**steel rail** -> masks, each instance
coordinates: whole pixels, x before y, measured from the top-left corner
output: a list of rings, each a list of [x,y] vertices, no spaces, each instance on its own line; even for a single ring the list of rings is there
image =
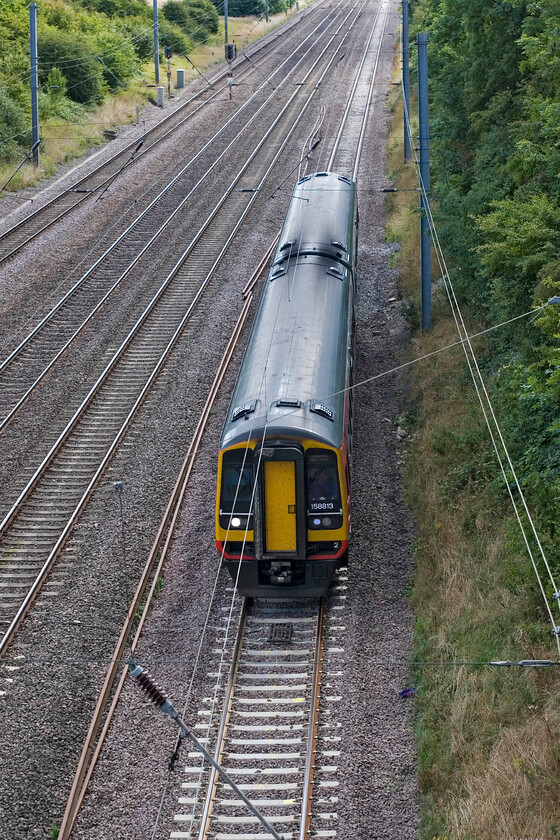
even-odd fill
[[[0,235],[0,264],[11,257],[27,244],[69,213],[90,196],[110,183],[115,176],[162,142],[227,89],[225,85],[189,114],[181,119],[161,136],[157,136],[166,125],[171,122],[212,87],[227,76],[231,69],[227,67],[210,80],[209,85],[196,93],[172,113],[167,116],[155,126],[142,134],[97,167],[91,172],[72,184],[45,204],[11,227]],[[73,203],[32,233],[27,239],[15,245],[13,249],[5,253],[1,253],[2,243],[51,209],[65,198],[72,194],[79,197]],[[265,36],[266,42],[257,47],[249,56],[251,60],[261,52],[270,46],[277,47],[276,41],[280,41],[304,20],[315,15],[323,4],[323,0],[305,10],[285,27],[270,36]],[[81,190],[83,186],[131,152],[140,141],[152,137],[156,137],[152,144],[142,148],[134,158],[125,163],[121,169],[111,173],[91,190]],[[244,71],[246,56],[239,58],[233,66]],[[253,71],[249,67],[248,76]]]
[[[228,677],[223,704],[223,708],[218,729],[214,758],[217,763],[222,763],[225,746],[225,741],[231,716],[235,686],[248,611],[248,599],[244,598],[237,634],[232,655],[232,662]],[[217,771],[213,768],[210,773],[204,807],[201,817],[198,838],[202,840],[207,837],[219,778]]]
[[[139,408],[168,357],[229,244],[256,196],[254,193],[248,205],[199,289],[168,344],[120,428],[90,480],[86,489],[59,536],[0,643],[0,656],[4,653],[26,613],[38,594],[50,570],[106,467],[113,456]],[[157,304],[192,248],[189,248],[175,267],[105,369],[62,433],[5,517],[0,526],[0,536],[4,534],[25,500],[36,486],[59,449],[69,436],[123,355],[128,346]],[[199,231],[196,238],[200,239],[201,235],[233,189],[246,166],[238,174],[210,216]],[[286,112],[291,101],[299,94],[295,91],[265,136],[257,145],[246,165],[253,159],[264,144],[268,135],[275,127]],[[317,89],[316,87],[309,95],[297,119],[291,122],[287,137],[291,134]],[[326,52],[335,35],[334,34],[315,62],[315,67]],[[322,79],[336,56],[336,51],[321,76]],[[263,182],[273,165],[271,164],[264,177]],[[286,138],[274,159],[279,155]]]
[[[386,0],[384,0],[386,7],[385,19],[383,26],[383,31],[380,37],[375,60],[375,66],[370,85],[367,102],[365,107],[362,121],[362,125],[358,147],[355,158],[354,168],[352,175],[352,180],[357,181],[358,175],[358,171],[362,153],[366,129],[366,125],[370,110],[372,101],[374,88],[384,35],[388,17],[389,7]]]
[[[313,676],[312,681],[313,689],[309,723],[305,769],[305,777],[302,801],[302,811],[300,827],[300,840],[307,840],[310,835],[310,824],[312,801],[319,714],[319,707],[321,684],[326,605],[326,600],[323,596],[320,600]]]
[[[349,118],[350,111],[354,103],[357,88],[361,80],[361,75],[378,22],[381,15],[382,7],[381,3],[378,8],[376,17],[373,24],[368,41],[363,51],[361,60],[356,72],[353,84],[349,95],[344,113],[339,126],[337,134],[334,140],[327,166],[327,171],[333,170],[335,158]],[[380,40],[381,41],[383,33]]]
[[[75,773],[60,829],[59,840],[68,840],[100,754],[123,688],[127,673],[126,665],[123,669],[108,711],[107,706],[124,654],[133,624],[150,578],[152,582],[144,602],[142,613],[129,649],[134,653],[141,636],[170,545],[194,463],[217,393],[237,345],[253,299],[252,293],[248,292],[241,311],[220,364],[180,471],[130,606],[111,659],[88,730]],[[269,249],[260,262],[252,277],[256,284],[268,261]]]
[[[322,597],[318,602],[317,614],[315,618],[315,642],[313,652],[312,669],[307,694],[309,698],[309,709],[307,715],[307,740],[303,770],[302,790],[298,836],[303,840],[309,836],[314,770],[317,740],[326,608],[326,600]],[[222,702],[222,709],[215,736],[214,759],[220,764],[227,749],[226,743],[229,736],[230,720],[235,708],[235,696],[238,685],[238,675],[243,653],[248,621],[252,614],[250,609],[254,602],[250,599],[245,599],[233,648],[232,659]],[[211,769],[207,782],[204,803],[196,835],[197,840],[207,840],[211,835],[219,777],[216,769]],[[267,673],[265,669],[259,675],[257,693],[266,691]],[[297,623],[303,616],[286,615],[285,621]],[[267,705],[267,698],[251,700],[256,704]],[[292,807],[297,798],[292,794],[286,804]],[[270,692],[278,692],[278,686],[270,685]],[[278,664],[271,655],[271,669]],[[289,649],[279,652],[279,656],[285,656]],[[271,807],[279,807],[277,803],[267,803]],[[294,690],[302,690],[303,686],[294,686]],[[288,754],[285,760],[292,760],[293,756]],[[297,654],[299,648],[294,648],[292,654]],[[298,660],[298,666],[303,665],[303,660]],[[282,769],[280,765],[278,775],[282,775]],[[260,808],[265,805],[264,801],[259,803]],[[273,756],[277,761],[281,754]],[[271,823],[277,818],[269,817]],[[245,773],[250,773],[251,764]],[[250,686],[250,677],[246,675]],[[238,804],[229,802],[230,806]],[[305,678],[302,672],[301,681]]]
[[[276,96],[276,92],[269,96],[221,154],[207,170],[205,174],[188,193],[160,227],[150,238],[126,269],[107,291],[63,345],[12,407],[0,422],[0,431],[5,428],[50,370],[72,343],[77,338],[140,259],[145,255],[200,186],[267,105]],[[77,291],[81,289],[103,262],[126,238],[148,214],[162,197],[166,194],[210,146],[213,141],[223,133],[252,100],[248,100],[205,145],[173,179],[75,284],[0,365],[0,373],[6,369],[39,334],[42,329],[54,318]],[[311,50],[311,46],[291,71],[293,73]],[[285,66],[287,59],[271,74],[271,78]],[[314,32],[304,39],[303,44],[313,36]],[[289,78],[288,74],[281,80],[281,84]]]

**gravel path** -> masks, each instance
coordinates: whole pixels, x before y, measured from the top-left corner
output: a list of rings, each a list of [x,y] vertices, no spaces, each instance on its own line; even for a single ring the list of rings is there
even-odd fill
[[[162,512],[163,500],[169,491],[205,396],[209,372],[215,368],[247,275],[245,264],[231,258],[222,265],[210,311],[201,310],[198,320],[212,319],[215,340],[199,344],[196,354],[184,343],[158,384],[141,422],[137,423],[65,550],[56,602],[39,601],[9,659],[13,671],[1,670],[3,697],[0,772],[0,812],[10,840],[48,837],[53,824],[59,823],[83,735],[132,586]],[[406,658],[411,641],[412,613],[405,592],[412,570],[413,524],[402,500],[395,420],[404,409],[400,383],[393,376],[356,389],[353,491],[353,525],[345,621],[337,642],[345,648],[344,697],[336,710],[342,733],[336,829],[340,838],[413,839],[418,820],[410,705],[398,695],[407,682]],[[186,719],[196,716],[197,701],[214,686],[205,673],[221,606],[227,603],[228,577],[220,570],[213,544],[213,507],[216,455],[221,427],[241,355],[240,349],[230,368],[196,462],[158,598],[138,654],[181,709],[194,672]],[[91,840],[151,838],[167,838],[174,827],[187,748],[168,779],[167,764],[174,742],[174,725],[149,707],[134,685],[126,684],[123,702],[108,738],[73,836]],[[398,276],[388,265],[391,250],[384,241],[384,207],[380,187],[386,184],[384,147],[389,113],[379,101],[370,125],[359,180],[360,223],[356,378],[359,382],[393,367],[408,334],[396,300]],[[247,265],[276,234],[289,197],[285,190],[256,208],[259,223],[246,232]],[[122,479],[126,550],[123,554],[120,512],[113,482]],[[381,68],[386,90],[390,81],[392,55],[388,37]],[[283,169],[288,172],[306,135],[303,128]],[[393,0],[389,32],[396,32],[397,3]],[[93,576],[99,586],[96,599],[87,596]],[[202,639],[202,624],[209,610],[209,633]],[[62,642],[60,628],[71,628],[70,640]],[[201,642],[201,665],[193,671]],[[212,601],[215,584],[220,595]]]

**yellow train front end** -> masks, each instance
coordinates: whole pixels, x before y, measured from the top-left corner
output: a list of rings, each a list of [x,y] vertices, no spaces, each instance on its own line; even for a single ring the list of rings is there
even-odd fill
[[[216,545],[241,594],[280,597],[309,597],[324,594],[337,567],[346,553],[348,541],[349,490],[347,462],[343,451],[310,439],[250,441],[221,450],[218,465],[218,485],[216,497]]]

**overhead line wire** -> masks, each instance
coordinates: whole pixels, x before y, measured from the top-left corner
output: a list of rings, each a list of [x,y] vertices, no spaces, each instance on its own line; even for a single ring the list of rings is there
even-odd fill
[[[512,462],[479,367],[462,314],[449,273],[429,203],[427,193],[420,170],[413,139],[410,119],[405,99],[403,94],[405,120],[419,180],[420,188],[424,201],[424,205],[440,269],[453,316],[476,392],[491,439],[525,544],[531,560],[552,626],[559,655],[560,657],[560,630],[555,621],[545,590],[513,492],[507,477],[501,454],[484,405],[482,391],[497,434],[510,469],[526,515],[553,588],[554,597],[560,611],[560,594],[534,523]]]

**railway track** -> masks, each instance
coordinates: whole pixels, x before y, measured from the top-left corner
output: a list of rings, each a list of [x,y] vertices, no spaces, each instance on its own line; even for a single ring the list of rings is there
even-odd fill
[[[213,696],[206,698],[198,714],[201,721],[194,728],[208,744],[214,744],[214,757],[266,817],[270,824],[287,840],[299,836],[308,824],[309,787],[312,783],[318,719],[318,706],[325,612],[324,602],[281,604],[259,599],[243,606],[238,631],[230,643],[229,613],[224,623],[224,643],[214,649],[217,682]],[[257,817],[252,816],[212,769],[208,771],[192,752],[184,774],[182,805],[194,807],[198,804],[198,791],[202,785],[207,790],[198,828],[198,840],[220,840],[229,835],[240,839],[260,828]],[[175,815],[178,825],[184,820],[187,831],[174,831],[171,836],[178,838],[191,836],[192,813]],[[223,667],[225,660],[231,663],[229,673]]]
[[[248,58],[243,55],[211,79],[208,86],[197,92],[178,108],[149,130],[138,136],[88,174],[78,179],[56,196],[0,235],[0,264],[17,254],[26,245],[93,195],[98,195],[109,186],[116,177],[156,147],[168,140],[197,114],[228,91],[227,76],[230,69],[235,72],[239,83],[243,83],[259,71],[254,64],[256,60],[267,56],[292,28],[315,16],[322,5],[321,2],[306,10],[286,27],[265,39],[248,54]]]
[[[367,121],[372,109],[377,71],[381,52],[383,47],[390,7],[389,0],[382,0],[378,8],[377,16],[365,49],[362,54],[345,110],[332,144],[325,170],[345,172],[353,181],[357,180],[362,153]]]
[[[139,412],[146,398],[179,340],[184,340],[190,319],[212,277],[294,130],[313,98],[320,82],[336,58],[336,50],[329,55],[329,48],[343,25],[343,21],[313,62],[303,80],[316,80],[301,104],[299,88],[294,91],[258,143],[190,244],[114,354],[54,444],[0,522],[0,552],[5,559],[0,570],[0,656],[7,649],[27,611],[37,596],[76,522]],[[236,189],[241,178],[251,175],[258,179],[257,189],[248,193]]]
[[[133,653],[139,641],[165,560],[171,543],[181,504],[191,473],[196,455],[219,388],[237,344],[251,305],[255,286],[267,266],[276,243],[273,242],[261,260],[254,273],[242,290],[245,301],[234,328],[202,411],[190,445],[171,494],[161,523],[146,561],[113,653],[94,711],[75,774],[60,830],[60,840],[66,840],[70,835],[116,709],[128,670],[123,669],[117,684],[117,676],[129,640],[132,634],[130,646]],[[136,626],[133,630],[138,613],[142,613]]]
[[[336,703],[340,701],[339,686],[344,650],[337,645],[337,634],[344,619],[346,572],[340,569],[328,599],[280,602],[263,599],[244,599],[223,607],[221,631],[214,649],[208,677],[214,684],[213,693],[201,703],[193,731],[218,762],[284,840],[312,837],[336,838],[338,766],[340,751],[340,725],[334,719]],[[188,756],[177,806],[182,810],[173,817],[176,827],[169,835],[176,840],[195,837],[199,840],[253,840],[269,836],[231,788],[193,750]]]
[[[222,754],[227,768],[235,772],[235,779],[256,795],[258,805],[265,809],[285,837],[307,837],[310,830],[314,836],[334,837],[336,833],[336,758],[340,744],[337,726],[328,724],[328,708],[321,712],[314,741],[309,740],[309,722],[284,714],[295,711],[290,705],[309,714],[312,702],[308,693],[309,673],[316,668],[307,661],[303,670],[296,651],[310,649],[312,615],[307,614],[302,617],[311,621],[298,620],[298,616],[277,615],[266,611],[260,616],[246,618],[245,631],[249,653],[242,662],[240,649],[235,686],[236,698],[247,701],[238,704],[228,727]],[[188,832],[189,818],[188,809],[192,807],[193,818],[207,823],[209,833],[199,837],[210,836],[215,838],[257,836],[254,823],[247,823],[245,814],[227,791],[212,783],[215,792],[204,821],[198,793],[201,789],[201,777],[189,771],[185,777],[184,795],[179,802],[181,813],[176,815],[174,837],[194,837]],[[102,741],[96,748],[94,738],[84,749],[84,762],[73,790],[72,801],[60,837],[68,837],[74,821],[94,766],[91,762],[92,753],[98,756]],[[96,735],[105,716],[106,708],[130,631],[130,619],[135,610],[132,604],[128,614],[129,623],[121,632],[120,646],[115,651],[112,673],[107,676],[106,688],[100,695],[97,725],[90,728]],[[251,727],[300,725],[304,728],[294,738],[300,739],[297,744],[288,744],[287,730],[279,730],[277,734],[284,743],[258,744],[259,740],[266,740],[266,733],[261,730],[259,737],[253,737]],[[34,506],[39,512],[39,518],[31,525],[28,557],[33,554],[33,540],[39,533],[41,541],[47,534],[51,542],[55,535],[49,535],[43,524],[48,520],[51,525],[49,499],[28,506],[30,511]],[[122,377],[125,382],[130,372],[135,375],[143,360],[147,346],[140,344],[125,351],[127,361],[121,369],[127,373]],[[60,461],[61,467],[57,479],[61,497],[69,475],[76,472],[81,458],[68,452]],[[280,147],[276,146],[266,164],[255,160],[255,170],[248,179],[254,183],[258,175],[265,184],[269,170],[280,153]],[[310,743],[316,743],[311,749],[320,757],[320,762],[315,761],[315,779],[311,781],[306,772],[306,758]],[[340,666],[343,654],[332,641],[337,631],[333,626],[326,648],[327,655]],[[240,224],[239,211],[248,213],[252,195],[248,193],[235,193],[235,188],[231,200],[241,200],[237,207],[237,219]],[[289,641],[271,641],[270,635],[277,632],[271,628],[292,625]],[[267,628],[264,644],[277,650],[274,657],[260,658],[263,642],[262,636],[263,628]],[[92,433],[83,427],[77,436],[89,453]],[[19,513],[12,518],[8,515],[0,528],[0,540],[12,527]],[[141,599],[141,585],[146,586],[158,577],[152,566],[136,592]],[[303,802],[313,802],[313,808],[306,810],[310,815],[303,827],[299,816]],[[9,552],[15,557],[21,546],[22,532],[12,531],[16,535]],[[338,598],[342,598],[343,576],[340,576],[333,595],[335,606]],[[225,692],[226,681],[222,674],[216,683],[218,697]],[[323,697],[322,702],[336,702],[337,692],[329,686],[328,698]],[[159,543],[170,538],[172,527],[167,521],[167,531],[158,536]],[[45,547],[36,543],[39,563],[45,558]],[[35,576],[37,565],[34,561],[28,565],[26,574]],[[215,252],[217,260],[225,243],[223,235]],[[274,677],[280,674],[291,674],[282,685]],[[110,418],[115,401],[112,399],[105,402]],[[144,617],[132,645],[134,651],[143,623]],[[102,414],[97,414],[98,426],[106,424]],[[272,672],[267,672],[267,661],[276,663]],[[233,216],[229,223],[230,232],[235,236]],[[117,441],[119,433],[125,434],[122,423],[113,441]],[[90,495],[96,486],[89,481],[87,491]],[[156,333],[160,327],[147,327],[146,332]],[[105,735],[111,722],[109,717],[102,731]],[[254,711],[258,713],[250,724],[248,715]],[[53,563],[62,544],[51,554]],[[327,678],[336,682],[336,669]],[[227,651],[233,656],[234,650],[228,641]],[[210,705],[205,705],[200,711],[210,712]],[[215,730],[204,736],[211,740]],[[251,675],[260,675],[253,684]],[[313,84],[321,84],[319,74]],[[20,573],[12,569],[12,579]],[[232,727],[250,727],[246,731]],[[129,402],[135,397],[131,393],[127,398]],[[78,505],[73,508],[79,517]],[[294,117],[287,113],[286,121]],[[88,501],[85,497],[81,510]],[[147,604],[152,599],[148,593]],[[1,650],[6,650],[9,640]],[[305,669],[305,681],[301,679]],[[258,785],[270,785],[263,789]],[[98,468],[105,469],[100,462]],[[126,411],[119,409],[122,416]],[[120,686],[124,679],[123,671]],[[184,309],[184,300],[180,305]],[[4,552],[4,544],[0,548]]]
[[[218,169],[231,157],[233,147],[242,141],[258,120],[270,121],[286,101],[291,102],[294,97],[287,84],[313,50],[317,27],[302,39],[299,49],[279,64],[267,82],[283,73],[283,77],[275,90],[263,83],[255,94],[223,125],[75,283],[0,364],[0,432],[11,422],[25,403],[72,345],[101,313],[111,297],[127,282],[135,282],[130,273],[140,271],[161,249],[161,240],[179,216],[190,212],[194,225],[198,226],[196,203],[208,189],[217,191],[223,175]],[[167,261],[171,266],[182,257],[183,248],[180,242],[174,245],[168,239],[166,243]],[[258,188],[259,175],[246,173],[244,182]],[[241,203],[247,203],[250,191],[240,196]]]

